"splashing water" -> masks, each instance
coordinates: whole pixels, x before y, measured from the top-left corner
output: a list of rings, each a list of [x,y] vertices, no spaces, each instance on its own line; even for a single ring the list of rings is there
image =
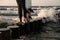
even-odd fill
[[[58,22],[57,21],[57,15],[55,14],[57,14],[55,9],[53,8],[44,8],[40,10],[38,14],[38,17],[41,18],[43,19],[43,21],[43,22],[48,21]],[[43,18],[47,19],[45,21]]]

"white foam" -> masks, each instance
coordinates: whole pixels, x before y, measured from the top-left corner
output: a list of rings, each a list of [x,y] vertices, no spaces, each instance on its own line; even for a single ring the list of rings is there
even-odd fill
[[[46,18],[48,22],[49,21],[52,21],[57,22],[57,18],[56,11],[54,8],[45,8],[41,9],[38,15],[38,17],[44,19],[42,18]]]

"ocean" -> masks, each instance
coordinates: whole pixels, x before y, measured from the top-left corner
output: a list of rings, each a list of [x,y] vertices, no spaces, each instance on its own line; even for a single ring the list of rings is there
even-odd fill
[[[45,8],[44,7],[37,7],[36,9],[35,7],[32,8],[33,9],[34,13],[31,14],[32,16],[34,16],[33,18],[33,20],[36,20],[34,19],[35,18],[35,16],[39,16],[37,17],[39,19],[40,18],[43,19],[44,16],[47,19],[47,21],[52,20],[52,21],[57,21],[55,20],[55,16],[54,15],[56,14],[59,15],[59,16],[56,17],[59,19],[58,17],[60,17],[60,11],[59,11],[60,10],[59,7],[53,7],[53,8],[52,7],[50,8],[50,7],[45,7]],[[0,20],[2,20],[2,19],[6,19],[6,20],[13,20],[13,19],[19,18],[17,9],[16,10],[0,10]],[[57,9],[55,10],[55,8]],[[35,8],[35,9],[34,9]],[[56,11],[56,12],[55,12]]]
[[[58,15],[58,18],[56,22],[54,22],[54,20],[53,21],[51,20],[51,21],[45,22],[46,20],[44,19],[43,23],[45,24],[42,27],[43,27],[41,33],[40,32],[30,34],[28,36],[25,36],[25,38],[26,40],[40,40],[41,39],[41,40],[60,40],[60,11],[57,12],[58,14],[57,15]],[[0,15],[0,22],[8,22],[8,23],[13,23],[14,22],[13,19],[15,19],[19,17],[18,15],[10,15],[9,16],[8,15],[7,16],[6,15],[4,16],[4,15]],[[38,15],[36,14],[36,15],[35,14],[33,16],[37,16],[39,18],[34,20],[35,17],[33,17],[34,22],[36,20],[37,21],[41,16],[40,15],[42,15],[42,13],[45,15],[42,18],[45,17],[46,18],[46,15],[45,14],[46,12],[44,13],[44,11],[43,12],[37,11],[35,10],[35,13],[37,13],[38,12],[39,13],[40,12],[40,14]],[[50,11],[50,13],[52,12]],[[54,17],[52,18],[53,19]],[[54,16],[52,15],[52,16]],[[49,16],[51,18],[51,17]],[[14,14],[14,13],[13,14]],[[48,16],[47,16],[48,17]],[[40,27],[41,27],[41,26]]]

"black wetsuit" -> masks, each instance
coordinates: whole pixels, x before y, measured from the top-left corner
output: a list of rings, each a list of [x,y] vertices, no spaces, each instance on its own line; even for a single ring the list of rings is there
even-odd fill
[[[25,0],[16,0],[18,6],[18,10],[20,21],[21,23],[22,21],[22,9],[24,13],[24,15],[25,19],[26,18],[27,8],[26,10],[25,4]]]
[[[18,9],[19,14],[20,22],[22,22],[22,9],[23,11],[23,12],[25,19],[27,19],[27,13],[31,14],[29,13],[31,12],[35,13],[34,12],[31,8],[26,9],[25,0],[15,0],[17,1]],[[31,18],[30,14],[28,17],[29,18]],[[26,20],[25,20],[25,21],[26,21]]]

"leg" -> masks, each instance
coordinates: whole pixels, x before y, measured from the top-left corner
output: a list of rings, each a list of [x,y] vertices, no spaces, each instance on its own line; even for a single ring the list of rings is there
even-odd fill
[[[22,8],[18,7],[19,9],[18,8],[19,12],[18,10],[19,13],[20,23],[22,23]]]
[[[18,7],[19,19],[20,17],[20,23],[22,23],[22,0],[16,0]]]
[[[22,8],[23,6],[24,18],[25,18],[24,20],[26,23],[27,19],[26,21],[27,15],[27,10],[25,6],[25,0],[23,2]]]

